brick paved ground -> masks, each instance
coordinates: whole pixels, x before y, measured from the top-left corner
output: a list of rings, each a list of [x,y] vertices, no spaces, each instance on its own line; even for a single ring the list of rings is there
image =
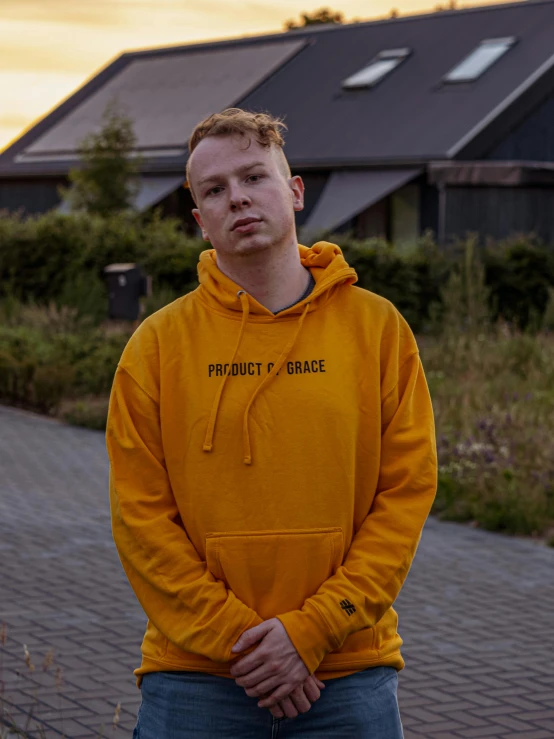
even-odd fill
[[[69,427],[41,417],[0,407],[0,620],[8,624],[7,642],[3,651],[3,678],[11,712],[21,726],[36,696],[34,711],[48,739],[64,735],[70,739],[93,739],[105,725],[104,737],[131,737],[140,698],[131,670],[138,664],[145,617],[126,581],[111,537],[107,488],[107,464],[103,434]],[[406,739],[501,739],[554,739],[554,551],[528,542],[490,534],[465,527],[429,521],[412,571],[398,603],[407,667],[400,676],[400,698]],[[55,663],[63,669],[62,684],[57,689],[54,674],[42,672],[42,660],[50,647],[55,651]],[[23,643],[27,644],[36,670],[30,677],[23,659]],[[112,732],[112,719],[117,702],[121,703],[119,730]],[[31,737],[40,736],[33,721]]]

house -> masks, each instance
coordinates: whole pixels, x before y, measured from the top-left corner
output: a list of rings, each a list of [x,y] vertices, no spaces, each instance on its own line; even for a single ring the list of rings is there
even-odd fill
[[[183,185],[189,135],[196,122],[211,113],[233,105],[283,116],[289,128],[285,150],[294,173],[303,176],[306,186],[306,207],[297,217],[302,236],[348,230],[360,237],[384,236],[402,245],[430,228],[442,243],[470,231],[500,239],[515,232],[534,232],[547,241],[554,242],[554,0],[529,0],[525,2],[447,11],[338,26],[316,26],[277,34],[124,53],[24,135],[0,155],[0,208],[36,213],[60,206],[56,187],[66,181],[68,169],[76,163],[76,145],[85,134],[98,128],[106,104],[115,97],[134,121],[143,166],[136,206],[141,210],[160,204],[164,213],[178,216],[193,230],[191,195]]]

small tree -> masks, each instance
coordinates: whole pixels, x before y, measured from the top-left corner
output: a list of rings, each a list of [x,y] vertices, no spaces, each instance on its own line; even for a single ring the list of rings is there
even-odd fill
[[[324,24],[340,24],[344,23],[344,15],[340,12],[331,10],[330,8],[325,7],[310,13],[301,13],[301,18],[299,22],[292,20],[286,21],[284,25],[285,30],[289,31],[298,28],[304,27],[309,25]]]
[[[70,188],[61,187],[57,190],[72,210],[83,210],[89,213],[105,216],[119,212],[133,210],[133,201],[139,189],[138,177],[141,161],[139,157],[130,158],[136,146],[136,137],[134,133],[132,120],[120,111],[116,102],[112,100],[108,103],[102,117],[102,129],[96,133],[89,134],[82,139],[77,149],[81,163],[79,167],[69,170]]]

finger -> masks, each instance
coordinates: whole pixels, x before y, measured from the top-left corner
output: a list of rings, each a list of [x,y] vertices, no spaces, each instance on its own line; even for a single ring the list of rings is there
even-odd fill
[[[266,664],[262,664],[257,668],[246,674],[237,677],[235,681],[237,685],[246,689],[251,688],[272,677],[272,675]]]
[[[260,624],[247,630],[242,634],[234,645],[231,650],[233,652],[240,652],[252,646],[263,638],[274,626],[268,621],[265,621]]]
[[[309,711],[311,707],[311,703],[306,696],[302,685],[291,693],[290,697],[295,707],[299,713],[305,713]]]
[[[279,686],[283,679],[276,676],[271,676],[271,677],[250,688],[245,688],[246,694],[250,697],[268,696]]]
[[[298,685],[294,683],[284,683],[275,689],[272,694],[264,698],[258,702],[258,707],[268,707],[275,704],[289,696],[290,694]]]
[[[304,684],[304,692],[309,701],[312,703],[319,699],[320,695],[320,690],[316,683],[308,678]]]
[[[325,684],[314,675],[310,676],[312,677],[318,687],[318,688],[323,689],[325,688]]]
[[[276,704],[278,705],[273,706],[269,709],[270,713],[276,718],[283,718],[285,715],[283,710],[280,705],[281,704]]]
[[[263,654],[258,654],[259,649],[256,649],[247,656],[242,658],[232,665],[230,669],[231,675],[235,678],[246,675],[247,674],[264,664],[264,658]]]
[[[298,714],[298,712],[292,701],[289,697],[285,697],[280,701],[280,705],[285,714],[286,717],[291,718],[295,718]]]

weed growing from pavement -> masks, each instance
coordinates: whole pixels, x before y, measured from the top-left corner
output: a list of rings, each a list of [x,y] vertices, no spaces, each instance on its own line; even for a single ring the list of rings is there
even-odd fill
[[[46,739],[46,734],[44,726],[39,716],[34,716],[34,711],[39,701],[38,693],[40,685],[46,685],[44,678],[39,678],[29,650],[27,645],[23,644],[23,658],[26,670],[16,670],[16,674],[32,686],[32,702],[27,714],[24,726],[19,725],[10,712],[9,702],[5,696],[6,688],[4,677],[4,654],[6,650],[7,636],[7,624],[2,623],[0,629],[0,739],[10,739],[17,737],[24,739],[34,739],[37,735],[39,739]],[[68,739],[64,731],[64,721],[62,701],[63,669],[54,663],[54,652],[51,648],[45,656],[42,665],[42,673],[45,678],[48,673],[53,674],[54,682],[58,696],[62,739]],[[117,702],[111,728],[113,737],[119,726],[121,704]],[[104,726],[102,723],[97,739],[107,739]],[[33,721],[36,726],[32,728]]]

